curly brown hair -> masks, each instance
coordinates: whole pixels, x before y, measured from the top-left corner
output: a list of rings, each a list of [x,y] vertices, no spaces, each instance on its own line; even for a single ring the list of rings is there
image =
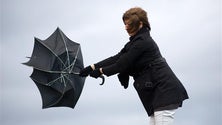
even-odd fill
[[[150,25],[148,21],[147,12],[141,8],[139,7],[133,7],[135,8],[131,8],[124,13],[122,17],[123,21],[128,20],[130,20],[131,24],[130,22],[130,28],[131,26],[132,30],[137,30],[139,27],[141,21],[143,24],[143,26],[147,27],[150,31],[151,29]]]

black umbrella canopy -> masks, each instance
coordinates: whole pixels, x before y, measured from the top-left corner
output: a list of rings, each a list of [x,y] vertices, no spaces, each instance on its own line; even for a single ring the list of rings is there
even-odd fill
[[[43,102],[43,108],[65,106],[69,107],[74,108],[78,100],[84,86],[85,78],[79,76],[79,71],[84,68],[82,55],[80,45],[81,44],[71,41],[58,27],[55,32],[45,40],[41,40],[35,37],[34,49],[32,55],[27,63],[22,63],[26,65],[33,67],[33,72],[30,77],[34,81],[38,88],[41,94]]]

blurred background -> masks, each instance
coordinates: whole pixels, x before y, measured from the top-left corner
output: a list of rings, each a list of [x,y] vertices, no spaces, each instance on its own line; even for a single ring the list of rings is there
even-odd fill
[[[120,85],[116,76],[107,77],[104,85],[100,86],[101,79],[87,78],[81,95],[75,109],[67,108],[59,108],[41,109],[42,105],[41,96],[35,84],[29,77],[32,72],[32,68],[20,64],[29,60],[25,57],[31,55],[34,44],[34,37],[44,40],[58,27],[72,40],[81,44],[85,67],[115,54],[120,50],[129,39],[129,37],[124,28],[122,20],[122,14],[130,8],[136,6],[141,7],[148,12],[148,17],[152,28],[151,35],[158,45],[162,53],[175,73],[182,82],[188,92],[190,99],[185,101],[182,108],[178,109],[176,113],[175,125],[221,125],[222,109],[222,69],[221,65],[222,57],[221,53],[222,44],[221,31],[222,27],[221,22],[221,9],[222,5],[220,0],[117,0],[60,0],[1,0],[0,51],[0,125],[89,125],[93,124],[106,125],[148,125],[149,119],[143,107],[133,86],[133,79],[130,80],[129,88],[125,89]]]

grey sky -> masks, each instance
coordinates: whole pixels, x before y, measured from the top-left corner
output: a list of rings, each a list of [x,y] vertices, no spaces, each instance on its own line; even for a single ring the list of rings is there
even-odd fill
[[[0,124],[7,125],[76,125],[89,125],[93,124],[118,125],[148,125],[149,120],[143,107],[132,85],[133,79],[127,91],[119,84],[116,76],[106,78],[106,82],[104,86],[98,86],[101,81],[91,78],[87,78],[82,94],[74,110],[69,108],[61,108],[41,109],[41,97],[36,86],[29,76],[32,72],[32,69],[20,64],[27,61],[25,57],[31,55],[34,43],[34,37],[45,39],[58,27],[71,39],[81,44],[84,61],[85,66],[89,65],[117,53],[128,40],[128,36],[124,29],[124,26],[121,19],[123,12],[132,7],[139,6],[148,11],[148,17],[151,24],[151,35],[159,46],[163,56],[166,58],[171,67],[187,89],[190,99],[185,101],[182,108],[176,112],[176,125],[218,125],[222,124],[221,118],[222,116],[222,102],[221,57],[221,41],[221,0],[120,0],[116,1],[110,0],[94,0],[92,1],[80,0],[1,0],[1,7],[0,66],[0,111],[1,115]]]

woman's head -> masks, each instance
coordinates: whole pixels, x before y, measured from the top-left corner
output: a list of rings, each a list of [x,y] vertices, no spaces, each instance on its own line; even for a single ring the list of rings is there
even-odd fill
[[[127,32],[132,35],[134,34],[143,26],[147,27],[150,30],[151,29],[148,20],[146,10],[145,12],[142,8],[136,7],[135,8],[131,8],[124,13],[122,17],[124,23],[126,27]]]

